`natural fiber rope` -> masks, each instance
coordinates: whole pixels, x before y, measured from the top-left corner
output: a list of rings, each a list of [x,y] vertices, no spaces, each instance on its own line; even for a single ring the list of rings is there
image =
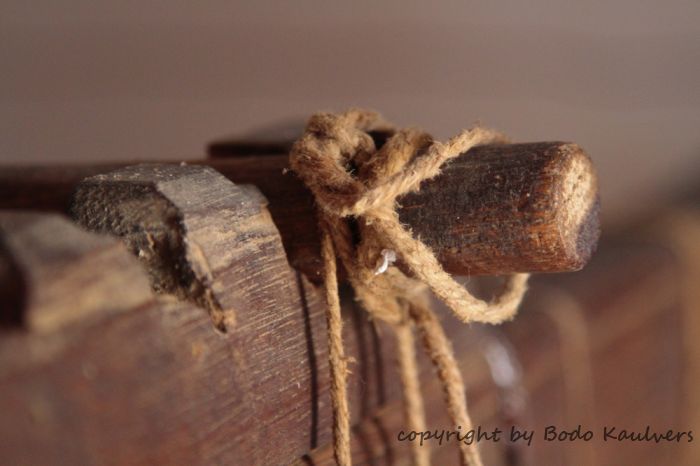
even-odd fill
[[[399,369],[404,390],[404,413],[406,421],[412,430],[422,432],[427,430],[424,412],[424,407],[419,385],[419,374],[416,362],[415,343],[412,327],[407,323],[403,323],[396,326],[395,330],[397,339]],[[428,466],[430,462],[430,449],[425,443],[422,447],[418,442],[412,442],[413,455],[415,466]]]
[[[419,388],[411,323],[415,325],[442,382],[449,414],[454,425],[469,431],[472,425],[467,410],[464,385],[450,344],[436,316],[426,304],[423,293],[427,287],[464,322],[501,323],[514,315],[526,289],[527,274],[516,274],[507,278],[503,293],[490,304],[476,298],[444,271],[430,249],[400,224],[396,208],[396,198],[419,188],[421,182],[436,176],[445,162],[478,145],[505,141],[499,133],[479,127],[465,131],[445,143],[435,142],[427,133],[414,129],[397,130],[374,112],[352,110],[342,114],[317,113],[310,119],[304,135],[294,144],[290,156],[291,167],[314,194],[319,209],[327,311],[332,402],[334,414],[334,452],[337,463],[342,466],[350,466],[350,425],[346,391],[347,362],[342,344],[342,324],[337,285],[336,256],[340,259],[358,298],[371,316],[391,324],[397,335],[401,376],[404,389],[404,403],[409,429],[417,431],[425,430],[422,396]],[[482,465],[476,444],[460,443],[462,465]],[[388,266],[386,252],[391,250],[410,272],[411,278],[394,266]],[[414,462],[421,466],[429,464],[429,450],[414,448]],[[391,135],[383,146],[377,149],[369,132],[381,132]],[[353,236],[347,217],[356,218],[359,239]]]

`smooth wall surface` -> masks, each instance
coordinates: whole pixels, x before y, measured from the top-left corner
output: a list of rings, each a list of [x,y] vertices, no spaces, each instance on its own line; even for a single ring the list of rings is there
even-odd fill
[[[663,2],[644,0],[553,2],[542,0],[526,2],[369,2],[261,2],[123,1],[117,2],[0,0],[0,163],[78,162],[133,159],[181,159],[202,156],[207,140],[320,110],[341,110],[350,106],[371,106],[402,125],[422,125],[443,138],[478,120],[509,133],[516,140],[572,140],[586,148],[600,169],[606,217],[619,220],[662,199],[675,188],[700,176],[700,3],[696,0]]]

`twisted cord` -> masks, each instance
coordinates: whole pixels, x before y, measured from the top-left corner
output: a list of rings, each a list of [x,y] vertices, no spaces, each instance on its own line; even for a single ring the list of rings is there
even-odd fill
[[[424,292],[428,287],[463,322],[500,323],[513,317],[526,290],[527,274],[514,274],[506,279],[502,293],[490,303],[476,298],[444,271],[431,250],[400,224],[396,208],[396,198],[419,188],[422,182],[438,175],[444,163],[478,145],[506,141],[500,133],[479,127],[464,131],[445,143],[436,142],[426,133],[417,129],[396,129],[374,112],[351,110],[341,114],[320,113],[312,116],[302,137],[294,144],[290,156],[291,167],[313,193],[319,210],[327,310],[332,403],[334,412],[334,452],[337,463],[342,466],[350,465],[350,422],[346,390],[347,364],[343,351],[341,318],[337,287],[336,256],[340,259],[357,296],[371,317],[389,323],[397,337],[406,416],[410,429],[425,431],[425,417],[416,366],[412,322],[421,334],[421,338],[442,383],[449,414],[454,424],[468,430],[472,425],[467,409],[464,385],[450,344],[436,316],[424,303]],[[477,446],[461,445],[461,464],[465,466],[482,466]],[[411,271],[409,277],[396,267],[386,263],[385,251],[390,251]],[[429,450],[414,448],[414,464],[421,466],[429,465]],[[390,134],[384,145],[378,150],[370,133]],[[354,240],[347,217],[356,219],[360,240]]]

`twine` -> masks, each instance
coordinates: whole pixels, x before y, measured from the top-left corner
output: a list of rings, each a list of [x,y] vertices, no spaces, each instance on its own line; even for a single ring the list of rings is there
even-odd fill
[[[464,384],[450,343],[437,317],[427,304],[425,292],[428,288],[463,322],[500,323],[513,317],[526,290],[527,274],[514,274],[506,279],[503,292],[490,303],[473,296],[444,271],[432,251],[400,223],[396,208],[396,198],[419,188],[420,183],[439,174],[444,163],[478,145],[503,142],[505,138],[497,132],[479,127],[464,131],[445,143],[433,141],[427,133],[417,129],[396,129],[372,111],[352,110],[341,114],[320,113],[311,117],[304,135],[294,144],[290,156],[290,166],[314,194],[319,213],[327,313],[331,393],[334,418],[334,455],[339,466],[350,466],[350,418],[346,390],[347,364],[342,341],[342,324],[337,282],[336,255],[346,272],[357,298],[372,317],[388,323],[396,332],[406,420],[411,430],[425,431],[425,418],[416,365],[413,332],[415,326],[441,380],[448,412],[455,427],[468,430],[473,427],[467,408]],[[469,445],[460,442],[460,457],[462,466],[478,466],[482,464],[476,442]],[[428,448],[413,446],[413,456],[416,466],[428,466],[430,461]],[[390,134],[383,146],[376,148],[371,132]],[[404,265],[410,276],[391,263],[395,260]],[[354,219],[358,234],[353,235],[350,224]]]

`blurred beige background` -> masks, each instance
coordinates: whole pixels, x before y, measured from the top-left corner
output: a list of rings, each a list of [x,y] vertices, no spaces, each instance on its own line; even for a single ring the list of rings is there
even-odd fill
[[[424,126],[443,138],[478,120],[507,132],[516,140],[572,140],[586,148],[600,169],[606,219],[623,219],[667,197],[678,185],[692,183],[700,173],[700,0],[658,2],[645,0],[550,2],[544,0],[509,2],[325,2],[299,1],[287,2],[97,1],[0,0],[0,163],[74,162],[137,159],[182,159],[203,155],[206,141],[318,110],[341,110],[349,106],[372,106],[400,124]]]

